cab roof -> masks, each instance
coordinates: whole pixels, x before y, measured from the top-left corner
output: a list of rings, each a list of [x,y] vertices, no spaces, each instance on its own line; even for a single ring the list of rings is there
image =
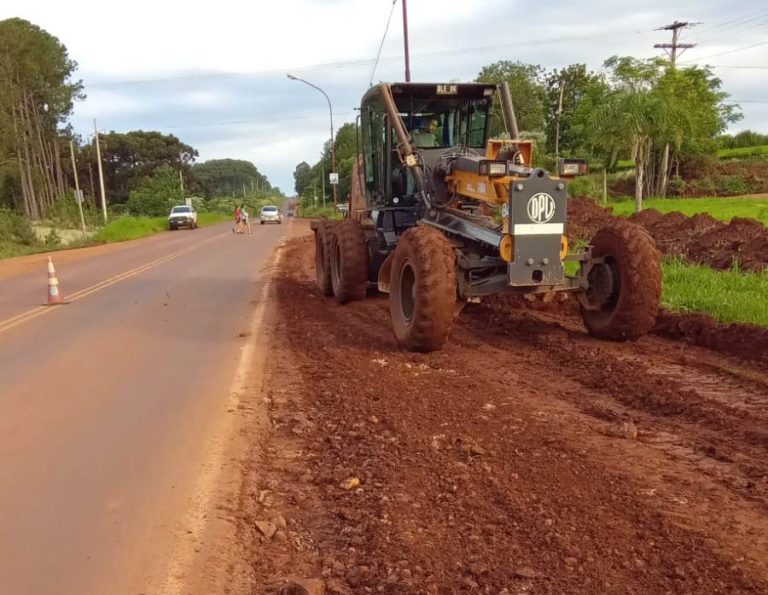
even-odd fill
[[[363,106],[372,103],[379,103],[383,86],[389,86],[396,103],[400,97],[407,97],[417,99],[425,99],[439,97],[469,99],[479,99],[492,96],[497,89],[497,85],[492,83],[400,83],[381,83],[368,90],[364,95],[361,102]]]

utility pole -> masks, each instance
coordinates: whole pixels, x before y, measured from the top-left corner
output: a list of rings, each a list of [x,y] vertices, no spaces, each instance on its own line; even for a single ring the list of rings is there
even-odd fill
[[[325,182],[324,163],[323,165],[321,161],[321,168],[322,190],[322,198],[323,208],[325,208],[325,202],[326,198],[325,189]]]
[[[408,23],[407,16],[407,0],[402,0],[403,18],[404,42],[405,70],[405,81],[410,83],[411,79],[409,53]]]
[[[75,157],[74,150],[74,144],[72,140],[70,140],[70,148],[72,165],[76,191],[75,196],[76,202],[78,206],[82,232],[84,239],[87,237],[82,204],[83,197],[82,196],[79,185],[79,181]]]
[[[672,43],[655,44],[654,47],[660,49],[664,49],[668,56],[670,57],[671,67],[675,69],[677,57],[683,53],[687,49],[693,48],[697,44],[684,44],[678,42],[680,29],[686,28],[700,23],[696,23],[675,21],[671,24],[654,29],[657,31],[666,30],[672,30]]]
[[[560,129],[560,123],[562,111],[562,107],[564,87],[564,81],[561,77],[560,83],[559,100],[557,115],[556,125],[556,129],[555,150],[556,158],[559,158],[559,151]]]
[[[180,182],[181,198],[184,199],[184,189],[183,170],[183,166],[182,155],[180,152],[180,165],[179,174]]]
[[[101,158],[99,136],[95,118],[94,121],[95,139],[97,154],[98,168],[100,184],[101,200],[104,222],[107,223],[107,214],[105,190],[103,171]]]

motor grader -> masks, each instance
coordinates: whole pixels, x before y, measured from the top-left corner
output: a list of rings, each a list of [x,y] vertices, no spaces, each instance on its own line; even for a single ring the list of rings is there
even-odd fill
[[[510,94],[506,85],[478,83],[458,84],[395,83],[374,85],[362,98],[359,124],[360,151],[353,169],[348,215],[343,221],[314,220],[317,285],[325,296],[334,296],[342,303],[363,299],[371,286],[389,295],[391,322],[398,344],[411,351],[433,351],[444,345],[460,305],[500,293],[537,294],[566,291],[576,295],[585,327],[592,336],[614,340],[634,340],[651,330],[659,307],[661,280],[659,256],[652,239],[634,224],[617,220],[600,229],[586,248],[571,252],[566,234],[568,179],[584,171],[583,161],[559,160],[557,176],[532,166],[533,143],[520,138]]]

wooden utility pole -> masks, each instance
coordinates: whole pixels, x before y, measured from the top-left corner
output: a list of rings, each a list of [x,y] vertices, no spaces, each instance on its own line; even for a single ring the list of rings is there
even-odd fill
[[[697,44],[684,44],[678,42],[680,29],[686,28],[700,23],[695,23],[675,21],[671,24],[654,29],[657,31],[664,30],[672,30],[672,43],[655,44],[654,47],[660,49],[664,49],[670,58],[672,68],[675,67],[677,57],[683,53],[687,49],[693,48]]]
[[[407,0],[402,0],[403,18],[404,42],[405,68],[405,81],[410,83],[411,79],[409,53],[408,23],[407,16]],[[334,203],[336,203],[335,196],[334,197]]]
[[[95,140],[96,146],[98,167],[101,196],[101,203],[104,222],[107,223],[108,218],[107,214],[105,190],[104,178],[101,158],[99,138],[96,120],[94,119]]]
[[[560,84],[559,99],[556,124],[556,128],[555,151],[556,157],[559,157],[560,124],[562,111],[562,107],[564,87],[564,81],[561,77]]]
[[[79,181],[75,156],[74,149],[74,144],[72,140],[70,140],[70,148],[72,165],[76,191],[75,194],[75,199],[78,206],[82,232],[84,239],[87,237],[86,229],[82,204],[83,199],[79,185]]]

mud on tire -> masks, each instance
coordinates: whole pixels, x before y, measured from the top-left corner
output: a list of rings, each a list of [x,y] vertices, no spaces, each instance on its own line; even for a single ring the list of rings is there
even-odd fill
[[[333,296],[333,291],[331,282],[330,259],[330,247],[332,236],[334,223],[330,220],[324,219],[319,222],[318,227],[315,233],[315,262],[316,282],[318,288],[324,296]]]
[[[394,253],[390,277],[390,312],[394,333],[399,344],[407,350],[426,352],[438,349],[443,345],[448,336],[454,319],[456,294],[455,254],[447,238],[436,229],[425,226],[416,226],[404,232],[400,238]]]
[[[361,300],[365,297],[368,279],[368,252],[367,247],[362,229],[357,222],[349,219],[334,225],[331,237],[329,256],[332,293],[341,304],[352,301]]]
[[[596,337],[618,341],[635,340],[648,333],[653,327],[659,310],[662,282],[660,255],[652,238],[636,225],[623,221],[615,221],[598,230],[591,243],[594,257],[603,257],[606,265],[595,265],[589,274],[590,289],[581,297],[581,311],[584,323],[590,334]],[[598,307],[594,309],[586,307],[585,302]]]

